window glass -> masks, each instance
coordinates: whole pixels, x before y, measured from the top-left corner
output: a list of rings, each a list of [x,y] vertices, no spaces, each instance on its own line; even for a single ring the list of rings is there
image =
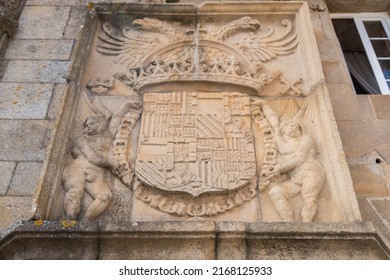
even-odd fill
[[[368,34],[370,38],[387,38],[387,36],[381,21],[377,20],[379,21],[364,21],[364,25]]]
[[[390,80],[390,19],[386,14],[382,13],[376,14],[356,14],[334,15],[333,24],[338,38],[357,93],[362,94],[390,94],[390,88],[389,86]]]
[[[380,57],[389,57],[390,59],[390,44],[389,40],[385,39],[386,40],[371,40],[371,43],[377,56]]]
[[[385,79],[390,79],[390,60],[379,60],[379,62],[385,77]]]
[[[339,40],[348,67],[355,90],[356,94],[365,94],[380,93],[380,88],[376,81],[374,73],[364,48],[362,41],[355,23],[353,19],[334,19],[332,20],[336,34]]]

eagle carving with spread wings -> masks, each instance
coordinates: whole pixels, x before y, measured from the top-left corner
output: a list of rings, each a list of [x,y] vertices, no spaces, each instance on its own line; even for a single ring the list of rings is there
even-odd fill
[[[274,30],[270,29],[262,35],[258,35],[261,25],[259,21],[248,16],[244,16],[217,28],[208,33],[204,30],[200,28],[200,23],[195,30],[189,30],[175,22],[169,22],[154,18],[137,19],[133,21],[131,26],[126,26],[120,31],[107,22],[103,24],[103,32],[98,36],[100,40],[98,44],[97,51],[103,54],[116,56],[116,63],[123,64],[127,64],[129,69],[136,67],[142,67],[146,58],[163,60],[168,65],[166,60],[199,61],[193,57],[200,52],[195,51],[196,48],[201,49],[205,47],[218,49],[206,56],[211,59],[217,52],[221,53],[229,54],[229,49],[241,52],[250,61],[252,65],[257,65],[274,59],[279,56],[291,54],[298,45],[297,35],[290,20],[285,19],[281,22],[286,28],[284,33],[279,35],[274,35]],[[240,36],[231,44],[228,39],[233,36]]]

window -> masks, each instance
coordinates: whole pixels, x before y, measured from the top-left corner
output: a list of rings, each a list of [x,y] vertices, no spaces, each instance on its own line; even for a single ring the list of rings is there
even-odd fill
[[[355,89],[358,94],[390,94],[390,20],[388,14],[336,14],[332,15],[332,21],[347,63]]]

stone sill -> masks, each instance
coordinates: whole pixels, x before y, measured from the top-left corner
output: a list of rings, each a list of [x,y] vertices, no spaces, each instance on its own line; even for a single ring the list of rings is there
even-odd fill
[[[96,222],[46,221],[22,221],[7,230],[1,235],[0,244],[0,259],[390,259],[390,248],[371,223],[360,222],[339,224],[317,223],[306,224],[274,223],[208,222],[138,222],[100,225]]]

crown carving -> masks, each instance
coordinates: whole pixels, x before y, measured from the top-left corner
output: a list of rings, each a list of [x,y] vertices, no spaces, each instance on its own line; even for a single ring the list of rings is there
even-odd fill
[[[199,24],[194,30],[182,28],[174,23],[148,18],[134,20],[131,24],[119,30],[107,22],[103,24],[103,30],[99,36],[97,51],[103,54],[116,56],[116,62],[120,64],[126,64],[128,71],[115,74],[115,78],[123,82],[138,92],[149,86],[167,83],[189,82],[204,82],[233,85],[248,88],[259,95],[289,95],[298,96],[303,94],[295,85],[291,85],[284,79],[281,71],[269,73],[264,69],[264,64],[280,56],[285,56],[293,53],[298,44],[297,35],[290,20],[282,20],[281,24],[285,29],[283,33],[275,35],[273,28],[267,28],[265,32],[259,32],[261,24],[258,20],[245,16],[210,31]]]

